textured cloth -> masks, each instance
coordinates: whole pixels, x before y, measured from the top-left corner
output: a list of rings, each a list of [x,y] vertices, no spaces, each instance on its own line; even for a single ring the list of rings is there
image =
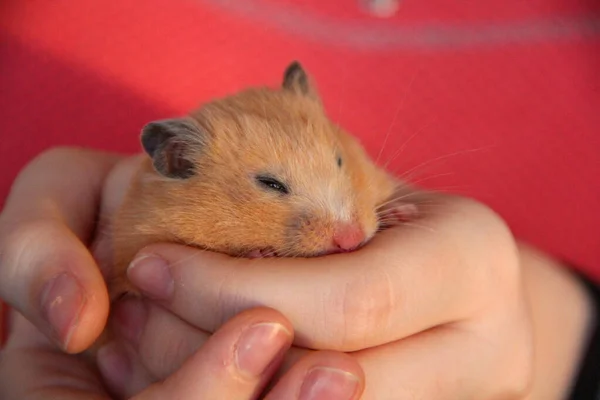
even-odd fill
[[[600,288],[597,283],[593,281],[581,274],[576,274],[587,293],[590,299],[591,305],[591,318],[589,330],[578,370],[573,381],[567,400],[600,400],[600,294]]]
[[[3,1],[0,10],[0,204],[19,169],[33,156],[52,145],[80,145],[125,152],[139,151],[139,129],[147,121],[183,113],[214,96],[226,95],[249,85],[279,84],[283,70],[292,59],[299,59],[315,78],[331,118],[361,138],[372,155],[389,164],[391,170],[429,188],[451,191],[481,199],[505,218],[517,236],[577,265],[597,279],[600,274],[600,2],[565,0],[459,2],[402,0],[397,14],[384,20],[365,13],[357,1],[283,0],[158,0],[105,2],[99,0]]]

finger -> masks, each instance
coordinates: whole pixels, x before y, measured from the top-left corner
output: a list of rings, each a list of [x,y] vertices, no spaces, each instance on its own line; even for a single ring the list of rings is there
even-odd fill
[[[195,327],[182,320],[167,310],[149,301],[132,298],[117,302],[113,307],[110,324],[116,341],[122,344],[126,348],[134,350],[138,363],[132,368],[141,368],[149,374],[159,380],[165,379],[181,367],[187,358],[197,351],[209,338],[210,334]],[[298,359],[306,354],[308,350],[292,347],[288,351],[278,373],[288,370]]]
[[[147,374],[155,380],[163,380],[177,371],[190,356],[203,346],[211,334],[190,325],[167,310],[149,301],[144,301],[140,299],[131,298],[119,301],[113,306],[110,324],[115,338],[115,355],[109,355],[116,361],[110,361],[111,364],[118,364],[115,368],[108,366],[101,366],[101,370],[107,370],[110,374],[106,380],[118,382],[112,386],[122,396],[139,391],[139,388],[154,382],[145,378]],[[287,371],[300,358],[309,351],[298,348],[289,348],[277,374]],[[123,365],[132,370],[126,374],[120,372],[124,367],[117,366]],[[133,361],[132,363],[119,361],[120,356]],[[121,383],[124,379],[128,384]],[[109,352],[114,353],[112,348]]]
[[[355,400],[360,399],[364,389],[364,373],[356,360],[348,354],[323,351],[311,353],[303,357],[289,369],[267,394],[265,400],[289,399],[308,400]]]
[[[425,215],[417,222],[422,228],[403,226],[383,232],[357,252],[307,259],[240,259],[170,244],[156,244],[143,249],[128,270],[128,278],[143,291],[192,325],[211,332],[225,320],[240,310],[259,304],[277,308],[289,318],[296,330],[296,344],[303,347],[352,351],[404,338],[438,325],[468,318],[486,308],[495,291],[515,290],[518,283],[518,263],[512,259],[514,242],[504,224],[485,207],[470,200],[442,197],[438,201],[440,212]]]
[[[102,376],[102,380],[111,393],[114,398],[121,399],[126,399],[130,398],[144,390],[158,380],[142,365],[136,352],[124,343],[115,342],[111,342],[106,344],[97,351],[97,362],[99,371]]]
[[[108,298],[104,282],[95,262],[85,245],[91,238],[103,181],[108,172],[117,161],[117,156],[75,149],[60,149],[44,153],[24,169],[17,179],[0,217],[0,297],[34,323],[40,330],[53,339],[67,352],[79,352],[91,344],[102,330],[108,311]]]
[[[99,353],[101,372],[119,398],[127,398],[145,388],[155,381],[164,379],[176,372],[187,359],[209,339],[208,334],[192,327],[169,312],[153,304],[144,304],[141,300],[130,299],[115,306],[113,324],[116,336],[124,339],[125,345],[111,344],[108,351],[110,360],[105,360],[106,354],[103,348]],[[342,353],[325,352],[311,353],[304,357],[305,351],[291,348],[276,375],[284,375],[267,398],[292,398],[289,393],[302,394],[299,398],[348,399],[357,398],[363,387],[363,374],[356,360]]]
[[[113,309],[110,323],[116,339],[130,347],[135,351],[141,366],[157,379],[165,379],[181,367],[187,358],[197,351],[209,338],[210,334],[190,325],[165,309],[150,302],[145,302],[139,299],[127,299],[116,304]]]
[[[191,398],[238,399],[256,399],[280,363],[286,350],[290,347],[293,338],[291,325],[281,314],[271,309],[259,308],[242,312],[223,325],[200,349],[185,361],[180,369],[163,381],[154,384],[139,395],[138,399]]]
[[[102,201],[100,205],[98,223],[96,229],[96,236],[90,246],[92,252],[106,280],[109,275],[113,262],[113,257],[112,244],[113,240],[112,233],[112,220],[122,203],[129,189],[131,180],[139,168],[140,164],[143,160],[143,155],[136,155],[122,160],[116,164],[106,178],[103,188]]]

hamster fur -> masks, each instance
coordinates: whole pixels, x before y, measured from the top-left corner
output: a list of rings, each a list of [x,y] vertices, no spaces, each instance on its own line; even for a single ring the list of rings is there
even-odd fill
[[[212,101],[183,117],[150,122],[142,130],[141,143],[147,157],[134,178],[124,202],[112,222],[114,263],[107,277],[112,300],[125,293],[138,293],[127,281],[126,270],[136,253],[150,243],[163,241],[181,243],[234,256],[257,257],[268,256],[291,257],[310,257],[357,249],[367,243],[392,218],[403,218],[416,212],[415,205],[392,201],[402,187],[397,180],[373,162],[358,141],[328,118],[314,84],[298,62],[292,62],[285,71],[279,88],[260,87],[247,89],[236,94]]]

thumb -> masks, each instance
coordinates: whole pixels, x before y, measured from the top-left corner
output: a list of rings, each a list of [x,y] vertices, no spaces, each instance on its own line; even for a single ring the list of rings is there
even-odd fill
[[[108,296],[104,280],[93,257],[88,250],[86,244],[93,235],[103,183],[108,173],[118,160],[117,156],[78,149],[55,149],[42,154],[30,163],[20,174],[14,184],[5,208],[0,215],[0,297],[22,314],[47,336],[68,352],[79,352],[85,349],[98,337],[104,326],[108,312]]]
[[[228,321],[182,364],[180,368],[163,381],[149,385],[139,380],[148,379],[148,374],[140,373],[134,354],[119,353],[119,346],[110,343],[98,351],[98,364],[104,378],[113,391],[123,397],[127,397],[137,392],[139,387],[148,387],[135,398],[141,400],[178,398],[223,399],[254,399],[263,389],[280,364],[293,339],[292,326],[281,314],[274,310],[265,308],[257,308],[242,312]]]

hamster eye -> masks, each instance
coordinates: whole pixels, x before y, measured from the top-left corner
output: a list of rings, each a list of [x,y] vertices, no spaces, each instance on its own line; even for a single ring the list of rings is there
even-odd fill
[[[271,190],[276,191],[283,194],[288,194],[289,192],[288,188],[284,184],[277,180],[271,177],[267,176],[257,176],[256,181],[264,188]]]
[[[342,165],[342,158],[339,156],[338,155],[337,162],[338,167],[341,167]]]

